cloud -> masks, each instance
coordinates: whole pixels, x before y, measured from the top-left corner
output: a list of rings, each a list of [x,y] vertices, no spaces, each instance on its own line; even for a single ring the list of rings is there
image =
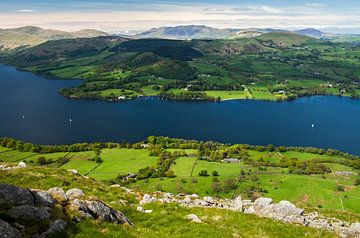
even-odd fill
[[[22,13],[31,13],[35,12],[35,10],[29,9],[21,9],[17,10],[17,12]]]
[[[306,2],[305,7],[314,8],[323,8],[328,6],[326,4],[318,3],[307,3]]]

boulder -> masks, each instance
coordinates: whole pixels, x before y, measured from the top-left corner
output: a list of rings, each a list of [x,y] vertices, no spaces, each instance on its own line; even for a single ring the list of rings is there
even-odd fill
[[[58,219],[49,224],[49,229],[46,231],[37,236],[33,237],[36,238],[44,238],[51,237],[60,232],[64,231],[68,225],[64,220]]]
[[[57,202],[61,203],[65,203],[68,199],[63,189],[56,187],[52,188],[51,187],[48,191],[48,192]]]
[[[14,207],[12,206],[27,205],[34,205],[34,201],[33,196],[29,190],[10,185],[4,184],[0,184],[0,209],[4,209]]]
[[[298,216],[303,215],[304,211],[305,210],[296,207],[295,205],[288,201],[282,201],[277,204],[272,204],[269,211],[272,213],[284,215],[291,215]]]
[[[349,228],[350,229],[354,232],[358,233],[359,237],[360,235],[360,223],[352,223]]]
[[[133,223],[122,213],[108,206],[102,202],[100,201],[90,201],[75,199],[76,200],[71,200],[70,205],[70,209],[78,213],[80,216],[78,220],[81,220],[82,218],[97,219],[101,221],[103,221],[123,224],[125,223],[130,225],[133,226]]]
[[[270,198],[261,198],[263,197],[256,199],[254,202],[254,204],[255,208],[259,208],[257,207],[262,208],[268,206],[272,203],[272,199]]]
[[[186,216],[186,219],[191,220],[193,222],[198,223],[202,223],[202,221],[197,215],[193,214],[190,214]]]
[[[203,200],[208,203],[210,204],[214,204],[214,199],[213,198],[209,196],[205,196],[204,198],[203,196]]]
[[[77,170],[73,169],[70,169],[66,171],[70,172],[75,175],[80,175],[80,174]]]
[[[242,211],[243,209],[243,202],[241,196],[239,196],[235,198],[232,203],[232,209],[238,211]]]
[[[3,238],[17,238],[22,236],[21,232],[19,230],[12,226],[8,223],[0,219],[0,237]]]
[[[245,207],[244,212],[246,214],[254,214],[255,213],[255,209],[253,205],[252,205]]]
[[[19,162],[17,167],[20,168],[26,168],[27,166],[25,162]]]
[[[75,188],[71,188],[73,189],[69,189],[66,193],[66,195],[68,199],[72,199],[79,198],[85,195],[81,189]]]
[[[11,218],[15,220],[20,222],[22,224],[35,224],[35,223],[47,221],[51,216],[51,215],[47,209],[43,207],[36,207],[29,205],[22,205],[20,206],[14,207],[7,211],[7,215]]]
[[[154,197],[152,197],[148,194],[146,194],[142,197],[144,198],[140,201],[140,205],[143,205],[149,203],[155,202],[158,200]]]
[[[34,197],[35,205],[38,206],[43,206],[54,207],[56,202],[50,194],[44,191],[38,190],[31,190],[32,193]]]

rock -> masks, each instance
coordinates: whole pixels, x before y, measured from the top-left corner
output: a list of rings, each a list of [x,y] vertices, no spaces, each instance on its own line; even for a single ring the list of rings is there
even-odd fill
[[[39,235],[34,237],[35,238],[42,238],[51,237],[60,232],[64,231],[68,225],[66,222],[60,219],[58,219],[50,223],[49,228],[48,230]]]
[[[10,208],[14,206],[25,205],[34,205],[34,201],[33,196],[29,190],[10,185],[4,184],[0,184],[0,209],[2,208],[3,209]]]
[[[52,188],[51,187],[48,191],[48,192],[57,202],[61,203],[65,203],[68,199],[63,189],[56,187]]]
[[[183,199],[184,203],[189,204],[191,202],[191,198],[192,197],[189,196],[185,197],[184,201]]]
[[[20,168],[26,168],[27,166],[25,162],[19,162],[17,167]]]
[[[54,200],[50,194],[44,191],[38,190],[31,190],[32,193],[34,197],[36,207],[37,206],[46,206],[51,207],[51,208],[55,206],[56,201]]]
[[[196,194],[192,194],[191,197],[191,198],[196,199],[200,198],[200,196]]]
[[[144,210],[145,209],[141,206],[138,206],[137,209],[137,211],[143,212]]]
[[[360,236],[360,223],[352,223],[349,228],[350,229],[355,232],[357,232]]]
[[[85,195],[81,189],[75,188],[71,188],[73,189],[69,189],[66,193],[66,196],[68,199],[72,199],[79,198]]]
[[[80,174],[77,170],[73,169],[70,169],[66,171],[70,172],[75,175],[80,175]]]
[[[272,204],[271,209],[270,207],[270,212],[273,213],[285,215],[292,215],[299,216],[303,214],[304,212],[304,210],[296,207],[295,205],[288,201],[282,201],[277,204]]]
[[[204,207],[208,205],[208,203],[207,202],[200,199],[196,199],[193,201],[193,205],[199,207]]]
[[[140,201],[140,205],[143,205],[149,203],[155,202],[158,200],[154,197],[152,197],[148,194],[146,194],[142,197],[144,198]]]
[[[90,210],[95,217],[93,218],[98,219],[104,221],[110,222],[119,223],[121,224],[126,223],[132,226],[133,226],[133,223],[122,213],[110,207],[99,201],[86,201],[87,208]]]
[[[204,198],[203,196],[203,201],[204,201],[210,204],[214,204],[214,199],[213,198],[209,196],[205,196]]]
[[[241,198],[241,196],[236,197],[233,201],[232,207],[234,209],[232,210],[241,211],[243,210],[243,202]]]
[[[112,188],[121,188],[121,185],[117,184],[114,184],[109,186]]]
[[[29,205],[23,205],[15,207],[7,211],[7,215],[11,218],[18,221],[22,224],[33,224],[35,223],[47,221],[51,216],[51,215],[47,209],[43,207],[36,207]]]
[[[21,232],[19,230],[12,226],[8,223],[0,219],[0,237],[3,238],[17,238],[22,236]]]
[[[152,210],[144,210],[144,213],[152,213],[154,211]]]
[[[255,213],[255,209],[253,205],[252,205],[250,206],[249,206],[244,209],[244,213],[247,214],[254,214]]]
[[[259,198],[255,200],[254,203],[255,208],[260,207],[264,207],[268,206],[272,203],[272,199],[270,198]]]
[[[125,223],[130,225],[133,226],[133,223],[122,213],[108,206],[102,202],[100,201],[85,201],[77,199],[73,200],[71,200],[70,205],[70,209],[75,211],[80,215],[79,220],[83,218],[96,219],[103,221],[123,224]]]
[[[193,214],[190,214],[186,216],[186,219],[191,220],[193,222],[198,223],[202,223],[202,221],[197,215]]]

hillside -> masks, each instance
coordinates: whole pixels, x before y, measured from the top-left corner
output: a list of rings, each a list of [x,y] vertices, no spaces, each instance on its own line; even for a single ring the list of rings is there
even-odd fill
[[[150,136],[146,141],[133,144],[99,143],[92,144],[84,143],[65,146],[48,146],[36,145],[6,138],[1,139],[0,156],[0,184],[8,184],[31,189],[36,192],[40,189],[43,197],[48,197],[47,193],[56,194],[57,207],[62,206],[64,214],[53,211],[50,220],[61,219],[69,225],[62,233],[68,237],[85,237],[91,235],[97,237],[106,237],[109,233],[114,237],[187,237],[191,236],[202,237],[232,237],[236,234],[242,237],[336,237],[339,232],[345,237],[356,237],[356,228],[359,221],[359,205],[356,199],[359,195],[359,179],[360,161],[358,157],[333,150],[323,150],[314,148],[235,145],[225,145],[213,142],[201,142]],[[92,213],[88,220],[78,214],[76,198],[88,206],[96,202],[121,213],[119,222]],[[0,209],[4,209],[4,197],[11,196],[8,191],[6,196],[1,193],[13,189],[0,187]],[[44,231],[40,226],[33,227],[25,232]],[[136,226],[120,225],[128,220]],[[6,216],[0,218],[10,222]],[[286,199],[290,202],[279,202]]]
[[[103,36],[107,35],[106,33],[99,31],[93,30],[87,29],[89,30],[83,30],[75,32],[67,32],[55,30],[45,29],[37,27],[31,26],[26,26],[24,27],[8,29],[0,29],[0,49],[14,49],[20,47],[34,46],[40,44],[49,40],[53,40],[75,38],[85,38]]]
[[[356,98],[360,97],[360,64],[356,59],[360,45],[332,42],[284,31],[265,33],[251,31],[235,34],[232,39],[200,40],[138,39],[123,38],[116,36],[55,40],[0,56],[0,61],[49,78],[84,79],[84,83],[77,87],[61,90],[62,95],[76,99],[88,98],[113,101],[131,99],[141,96],[158,96],[169,99],[215,101],[230,99],[291,100],[302,96],[313,95],[338,95]]]

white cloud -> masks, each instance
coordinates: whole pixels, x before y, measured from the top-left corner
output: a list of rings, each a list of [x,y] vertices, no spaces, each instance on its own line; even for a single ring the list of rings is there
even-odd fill
[[[17,12],[22,13],[31,13],[35,12],[35,10],[29,9],[21,9],[17,10]]]
[[[306,2],[305,7],[314,8],[323,8],[327,6],[326,4],[318,3],[307,3]]]

